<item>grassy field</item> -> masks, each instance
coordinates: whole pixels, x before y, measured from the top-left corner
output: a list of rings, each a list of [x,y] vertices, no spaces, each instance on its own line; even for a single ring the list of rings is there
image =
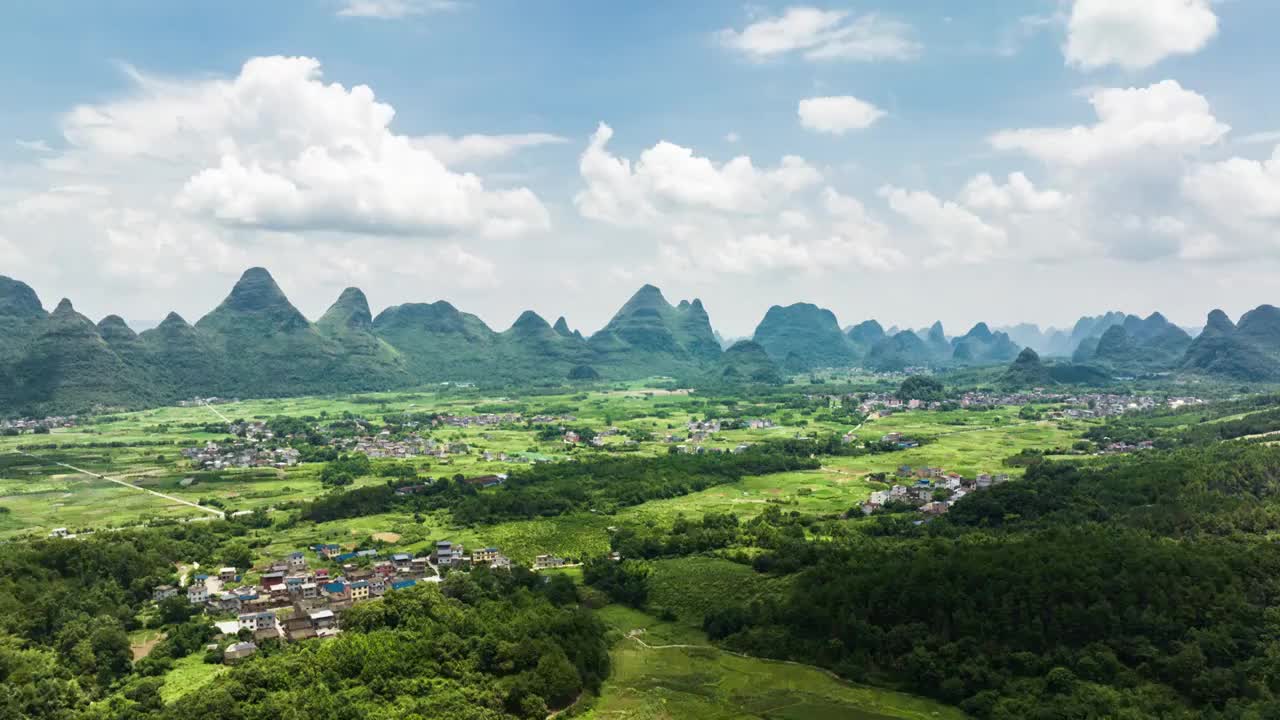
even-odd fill
[[[756,597],[787,592],[788,578],[771,577],[757,573],[748,566],[722,559],[707,557],[684,557],[655,561],[648,606],[657,609],[665,609],[674,613],[678,621],[692,628],[700,628],[706,613],[730,600],[737,602]]]
[[[188,694],[199,690],[227,670],[227,666],[216,664],[207,664],[203,662],[203,653],[196,653],[174,662],[174,666],[164,677],[164,683],[160,688],[160,696],[166,703],[170,703]]]
[[[646,614],[612,605],[600,611],[605,621],[620,633],[612,652],[613,672],[592,708],[582,716],[594,720],[647,720],[693,718],[704,720],[755,718],[763,720],[947,720],[962,718],[960,711],[898,692],[843,682],[817,668],[735,655],[712,647],[701,633],[673,623],[661,623]]]
[[[544,552],[580,558],[608,550],[608,526],[631,522],[669,523],[679,514],[696,517],[711,511],[753,516],[772,504],[800,512],[839,514],[857,505],[881,485],[866,477],[873,472],[891,472],[901,464],[938,466],[966,474],[1002,471],[1001,460],[1023,449],[1071,445],[1081,428],[1018,419],[1016,407],[985,411],[909,412],[869,421],[856,432],[866,440],[894,431],[931,441],[916,450],[855,458],[824,457],[822,469],[750,478],[690,495],[626,508],[613,517],[583,514],[470,528],[456,526],[447,515],[435,514],[419,523],[403,513],[255,531],[254,544],[265,557],[319,542],[364,543],[375,532],[399,533],[397,547],[417,552],[435,539],[449,538],[470,545],[496,546],[521,564]],[[214,500],[230,510],[279,508],[323,494],[316,463],[285,469],[236,469],[198,473],[180,458],[179,450],[222,437],[206,430],[221,421],[209,407],[168,407],[87,420],[84,425],[39,436],[0,437],[0,514],[0,539],[45,534],[55,526],[83,530],[138,525],[157,518],[193,518],[201,513],[154,496],[73,473],[50,462],[58,459],[193,502]],[[707,416],[766,417],[777,423],[772,429],[723,431],[705,445],[724,448],[765,439],[850,431],[850,426],[817,419],[822,413],[766,404],[645,389],[634,383],[608,391],[523,398],[487,397],[465,390],[243,401],[215,406],[229,418],[266,419],[278,415],[319,418],[354,413],[375,420],[391,412],[501,413],[573,415],[572,425],[646,432],[655,436],[629,452],[652,455],[668,452],[665,434],[683,435],[687,421]],[[617,450],[624,437],[611,436],[604,450],[567,446],[559,440],[538,441],[534,430],[512,427],[441,427],[429,432],[436,440],[466,442],[471,451],[445,459],[421,458],[414,462],[434,476],[519,471],[519,464],[483,461],[483,451],[566,457]],[[58,447],[30,449],[42,461],[31,461],[5,451],[52,443]],[[357,484],[379,483],[382,478],[358,478]]]

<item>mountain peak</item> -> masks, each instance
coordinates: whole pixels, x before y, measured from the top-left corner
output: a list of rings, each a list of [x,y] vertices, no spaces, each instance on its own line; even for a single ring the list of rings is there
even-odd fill
[[[632,310],[644,308],[665,307],[671,307],[659,288],[651,284],[645,284],[624,304],[623,310]]]
[[[108,315],[101,319],[97,325],[98,331],[108,342],[124,340],[131,340],[136,337],[136,334],[119,315]]]
[[[63,316],[76,313],[76,312],[70,300],[64,297],[59,301],[52,315],[59,316]]]
[[[309,327],[308,321],[290,302],[269,273],[264,268],[254,267],[245,271],[221,304],[196,324],[203,329],[219,328],[221,332],[240,333],[293,331]]]
[[[560,316],[553,326],[553,330],[557,333],[563,336],[568,337],[572,336],[573,334],[572,330],[570,329],[564,316]]]
[[[157,327],[162,327],[167,326],[171,327],[176,326],[188,326],[188,324],[182,316],[171,310]]]
[[[338,298],[317,323],[321,325],[344,327],[369,327],[372,322],[372,316],[366,296],[360,289],[353,287],[345,288]]]
[[[44,310],[36,294],[32,288],[23,282],[4,276],[0,274],[0,315],[27,318],[32,318],[44,315]]]
[[[1220,309],[1214,309],[1208,315],[1205,327],[1205,331],[1211,330],[1229,332],[1235,330],[1235,325],[1230,319],[1225,312]]]
[[[266,269],[259,267],[253,267],[245,271],[233,287],[226,301],[234,306],[246,309],[255,309],[284,302],[288,302],[283,292]]]
[[[512,325],[512,330],[518,330],[522,332],[538,332],[551,329],[551,326],[539,314],[532,310],[525,310]]]

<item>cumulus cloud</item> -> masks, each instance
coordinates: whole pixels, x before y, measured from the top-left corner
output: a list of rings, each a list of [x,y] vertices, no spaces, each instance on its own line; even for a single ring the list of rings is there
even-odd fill
[[[797,112],[802,125],[806,128],[818,132],[840,135],[852,130],[866,129],[886,115],[884,111],[872,104],[851,96],[828,96],[803,99],[799,102]]]
[[[1091,125],[1005,130],[992,135],[989,142],[997,149],[1021,151],[1046,162],[1070,166],[1084,166],[1100,161],[1149,152],[1182,154],[1218,143],[1229,131],[1229,126],[1215,118],[1206,99],[1200,94],[1183,88],[1176,80],[1166,80],[1144,88],[1107,88],[1094,91],[1089,98],[1099,120]]]
[[[914,32],[910,25],[874,14],[855,16],[846,11],[828,10],[801,6],[787,8],[782,15],[760,19],[741,30],[723,29],[716,36],[724,46],[740,52],[755,60],[764,60],[799,52],[808,60],[854,60],[863,61],[912,59],[920,54],[920,45],[914,38]]]
[[[961,193],[961,202],[974,209],[1001,211],[1042,211],[1062,209],[1069,197],[1056,190],[1037,190],[1031,180],[1023,172],[1013,172],[1008,177],[1008,183],[999,184],[990,174],[984,173],[977,175],[968,182]]]
[[[1280,146],[1276,146],[1270,158],[1258,161],[1237,157],[1214,163],[1203,164],[1192,170],[1184,180],[1186,194],[1226,225],[1242,222],[1265,221],[1280,221]]]
[[[381,234],[518,234],[548,228],[550,215],[529,188],[490,189],[478,175],[451,171],[430,149],[431,141],[395,133],[390,127],[395,111],[363,84],[349,88],[322,80],[319,61],[300,57],[266,57],[249,60],[235,78],[178,83],[138,76],[138,94],[116,102],[75,108],[63,120],[63,133],[74,150],[64,161],[73,165],[84,152],[123,158],[158,159],[195,168],[175,196],[175,207],[231,226],[283,230],[332,230]],[[520,144],[509,139],[490,143],[489,149]],[[463,142],[474,152],[481,141]]]
[[[1149,67],[1170,56],[1198,52],[1218,31],[1218,21],[1209,0],[1074,0],[1068,21],[1068,34],[1064,50],[1068,63],[1090,70],[1113,64],[1131,70]]]
[[[580,213],[589,218],[659,236],[658,257],[665,269],[706,274],[806,273],[821,274],[836,268],[855,267],[884,270],[904,263],[906,254],[892,244],[890,228],[875,219],[858,200],[827,187],[816,193],[822,175],[800,157],[784,157],[777,167],[757,168],[749,157],[738,157],[720,164],[690,149],[662,141],[641,152],[636,161],[612,155],[607,147],[613,131],[602,123],[583,154],[579,170],[586,187],[574,198]]]
[[[657,215],[662,207],[748,214],[764,212],[780,200],[821,181],[821,174],[801,157],[787,156],[774,168],[757,168],[748,156],[739,156],[720,164],[694,153],[692,149],[663,140],[643,151],[635,162],[612,155],[606,147],[614,132],[602,122],[580,158],[580,173],[587,186],[573,198],[583,216],[616,224],[632,224]]]
[[[927,191],[913,191],[886,185],[879,190],[879,195],[884,198],[890,208],[924,236],[925,240],[937,248],[938,253],[928,260],[932,265],[950,262],[973,263],[991,259],[1006,246],[1008,238],[1005,229],[989,224],[970,210],[955,202],[941,200]]]
[[[461,4],[453,0],[346,0],[337,13],[339,16],[380,19],[396,19],[410,16],[457,9]]]

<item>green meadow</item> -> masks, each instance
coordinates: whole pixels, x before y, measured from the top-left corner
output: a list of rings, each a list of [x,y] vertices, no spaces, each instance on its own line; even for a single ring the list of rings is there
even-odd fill
[[[965,717],[959,711],[931,701],[885,689],[847,683],[815,667],[736,655],[711,646],[701,632],[678,623],[662,622],[642,612],[611,605],[599,611],[602,617],[616,632],[617,639],[611,653],[612,673],[594,704],[582,717],[594,720],[642,720],[671,718],[789,720],[951,720]]]

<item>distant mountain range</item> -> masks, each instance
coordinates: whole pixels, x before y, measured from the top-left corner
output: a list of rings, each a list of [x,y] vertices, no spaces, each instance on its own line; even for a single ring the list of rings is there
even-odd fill
[[[266,270],[256,267],[245,272],[222,303],[192,325],[174,312],[153,328],[137,334],[119,317],[111,314],[95,324],[64,299],[48,313],[31,287],[0,275],[0,412],[79,411],[93,407],[135,407],[197,396],[274,396],[403,388],[444,381],[465,381],[489,384],[545,383],[667,375],[692,383],[779,383],[786,375],[826,367],[862,366],[891,372],[915,366],[950,367],[1009,365],[1008,379],[1094,379],[1117,375],[1182,371],[1236,379],[1280,381],[1280,310],[1267,304],[1245,314],[1237,326],[1219,310],[1210,314],[1203,332],[1194,338],[1156,312],[1145,319],[1116,312],[1081,318],[1069,332],[1024,325],[994,329],[980,322],[961,336],[949,337],[940,322],[920,331],[885,329],[873,319],[842,329],[832,311],[807,303],[770,307],[750,339],[727,342],[713,330],[708,313],[697,298],[671,305],[657,288],[647,284],[634,294],[602,329],[588,337],[570,328],[563,316],[552,323],[527,310],[505,331],[494,331],[479,318],[443,301],[394,305],[373,316],[362,291],[348,287],[319,319],[312,323],[293,306]],[[1072,358],[1043,368],[1038,357]]]

